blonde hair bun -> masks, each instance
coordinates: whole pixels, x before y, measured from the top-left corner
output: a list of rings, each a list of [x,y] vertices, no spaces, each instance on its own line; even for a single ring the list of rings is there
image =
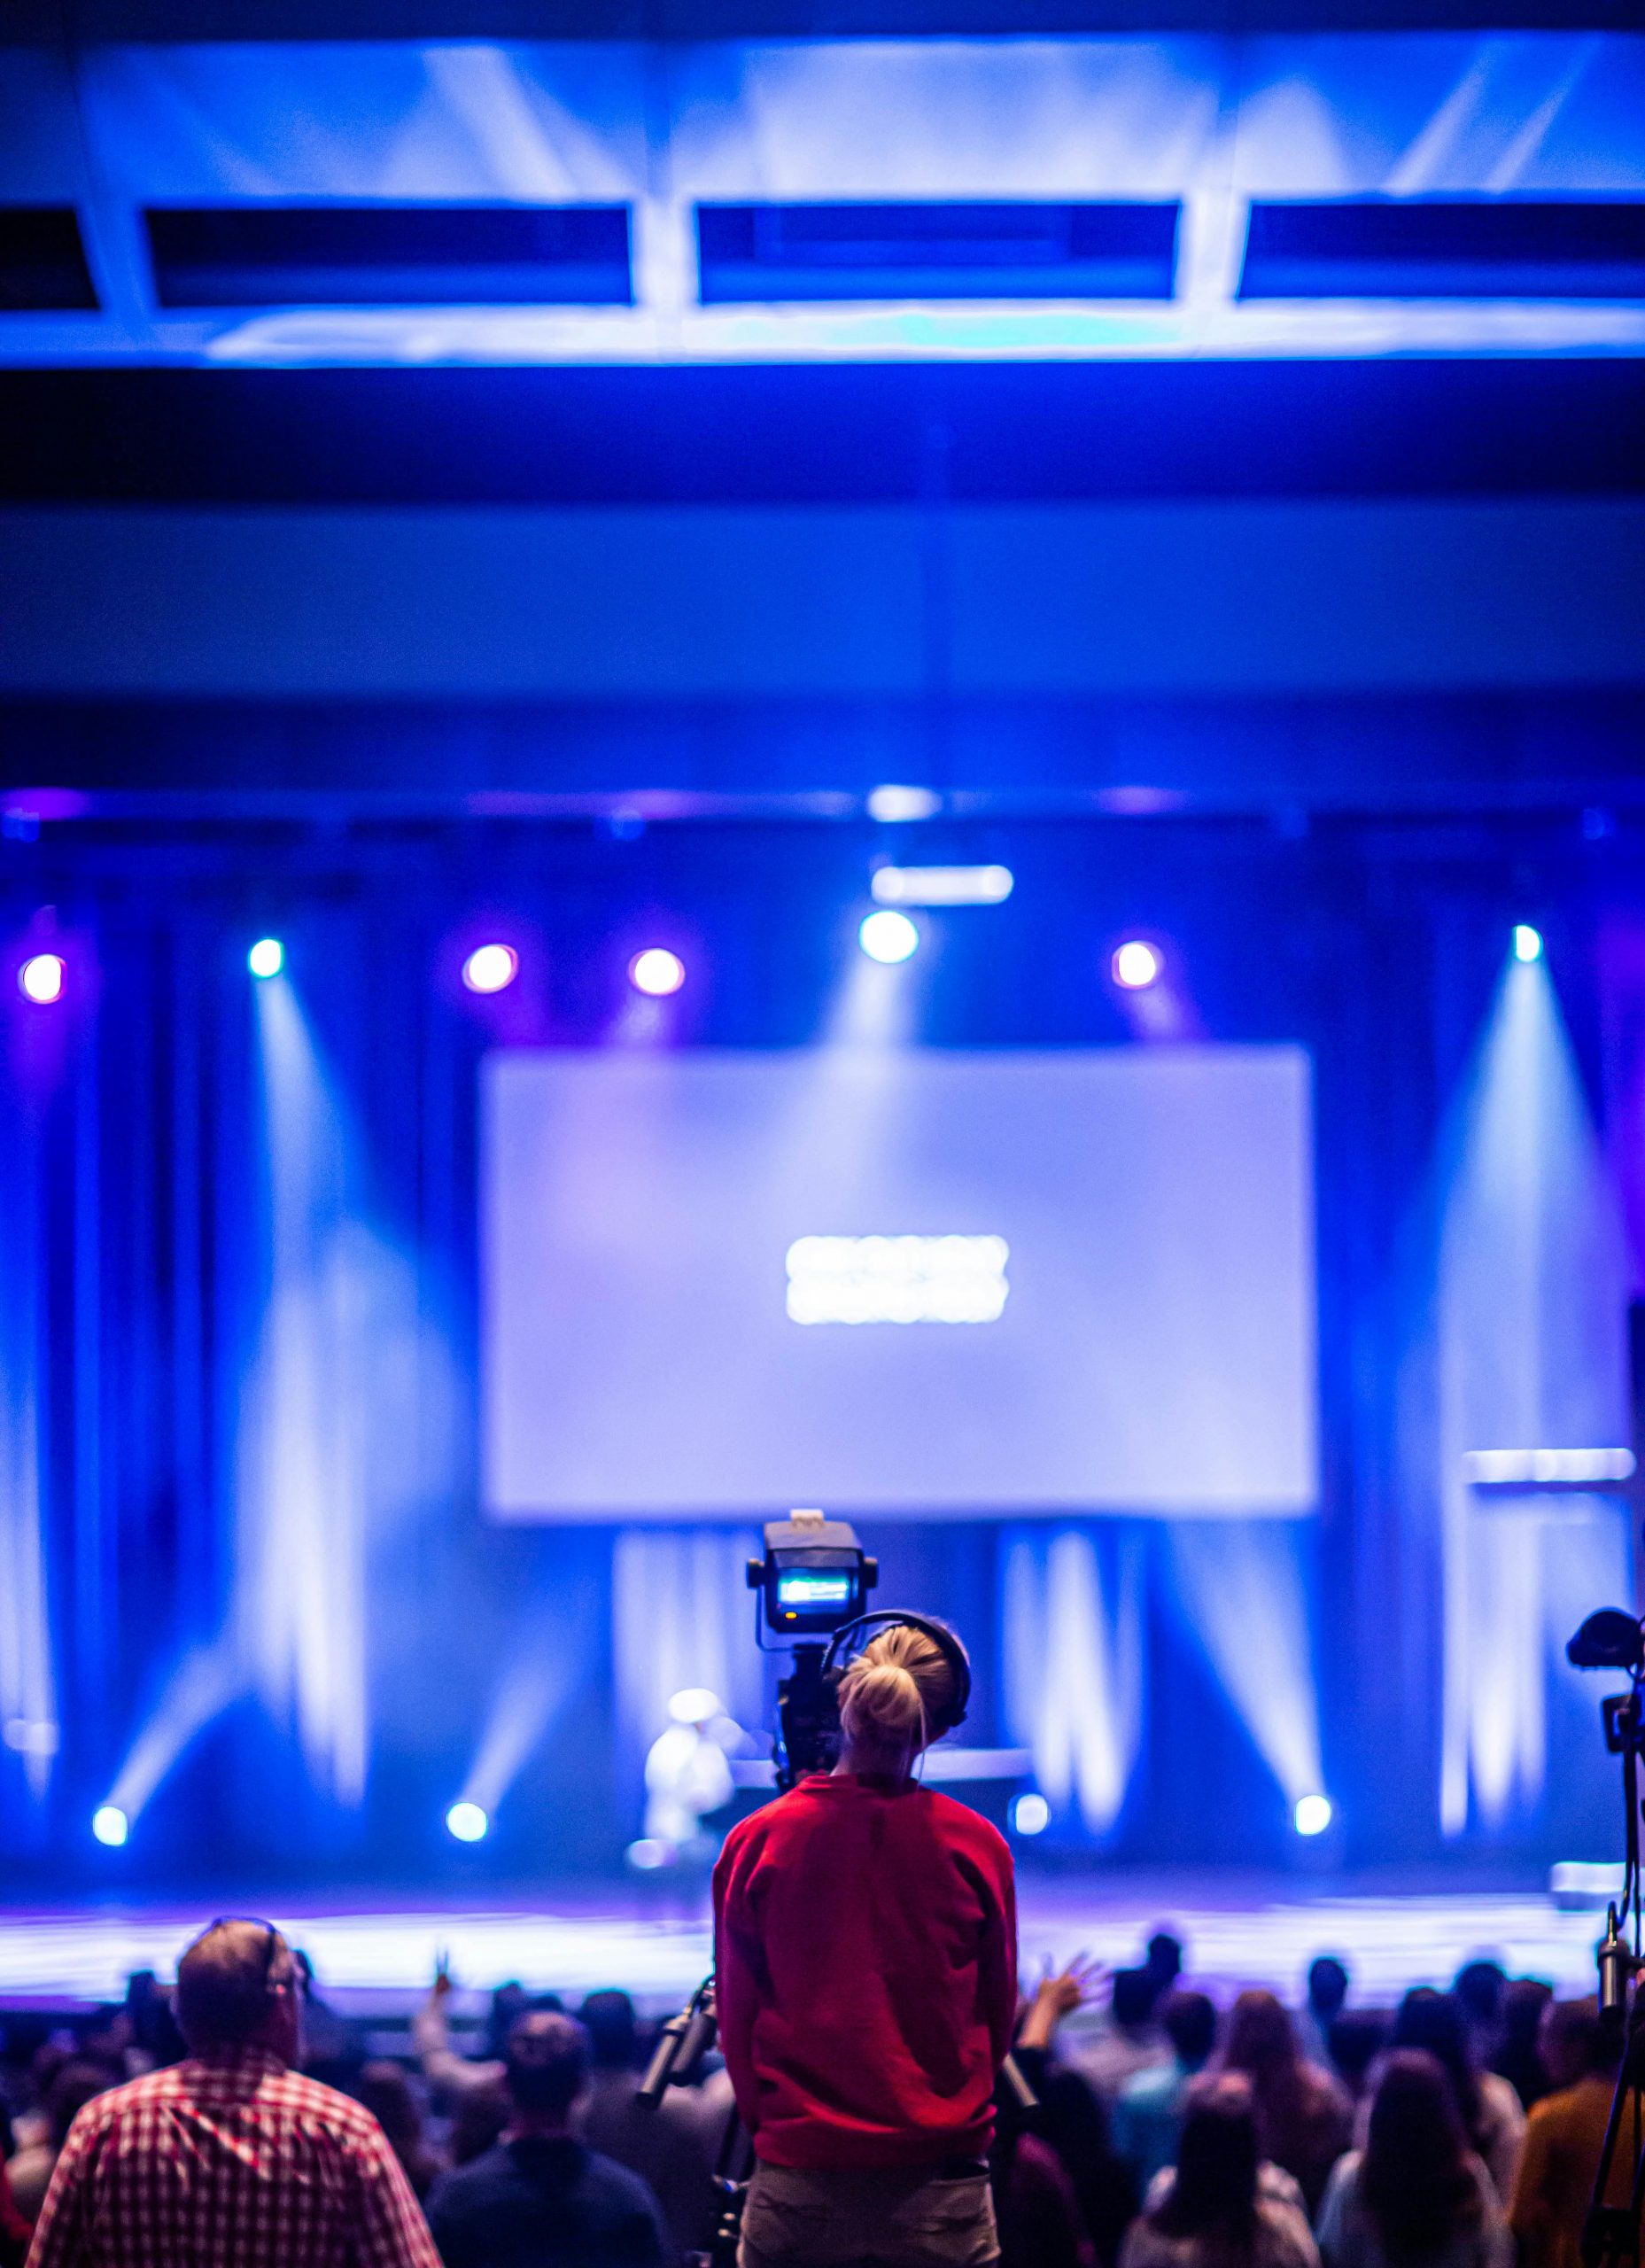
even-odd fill
[[[856,1745],[890,1751],[924,1749],[932,1736],[930,1727],[952,1707],[956,1685],[951,1666],[934,1638],[909,1625],[896,1624],[881,1631],[845,1669],[837,1691],[842,1725],[848,1739]]]

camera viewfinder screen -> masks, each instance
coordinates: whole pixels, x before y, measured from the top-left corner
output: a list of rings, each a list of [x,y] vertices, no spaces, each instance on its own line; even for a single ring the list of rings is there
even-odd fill
[[[742,1518],[816,1504],[838,1516],[1304,1515],[1315,1508],[1317,1447],[1310,1065],[1300,1048],[1226,1046],[1087,1050],[505,1051],[486,1059],[482,1085],[483,1454],[487,1508],[507,1519]]]

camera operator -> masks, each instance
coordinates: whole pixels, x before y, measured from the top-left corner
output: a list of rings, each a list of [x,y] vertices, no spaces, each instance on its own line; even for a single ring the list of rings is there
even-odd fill
[[[914,1767],[931,1740],[956,1719],[957,1673],[941,1646],[922,1630],[900,1623],[880,1632],[843,1672],[837,1692],[843,1748],[833,1773],[809,1773],[788,1793],[739,1823],[728,1837],[714,1876],[718,2005],[723,2049],[757,2160],[744,2212],[740,2268],[992,2268],[999,2256],[986,2167],[996,2074],[1010,2047],[1016,1994],[1013,1859],[1002,1837],[979,1815],[919,1783]]]

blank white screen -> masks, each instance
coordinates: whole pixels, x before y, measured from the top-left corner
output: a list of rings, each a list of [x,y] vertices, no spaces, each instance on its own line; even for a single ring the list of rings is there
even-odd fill
[[[1074,1512],[1298,1515],[1315,1506],[1316,1414],[1309,1063],[1300,1049],[1218,1047],[1085,1051],[503,1052],[484,1065],[482,1120],[484,1467],[488,1508],[506,1518],[731,1518],[803,1505],[903,1517]],[[796,1324],[787,1313],[785,1254],[806,1236],[954,1235],[1004,1237],[1010,1292],[997,1321]]]

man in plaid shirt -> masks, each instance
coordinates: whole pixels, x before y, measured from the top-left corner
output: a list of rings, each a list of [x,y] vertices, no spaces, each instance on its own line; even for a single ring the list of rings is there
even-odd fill
[[[27,2268],[439,2268],[439,2259],[420,2209],[376,2120],[358,2103],[299,2074],[300,2005],[297,1964],[283,1938],[266,1922],[219,1921],[189,1948],[178,1968],[177,2015],[190,2058],[97,2097],[78,2115],[60,2155],[35,2233]]]

